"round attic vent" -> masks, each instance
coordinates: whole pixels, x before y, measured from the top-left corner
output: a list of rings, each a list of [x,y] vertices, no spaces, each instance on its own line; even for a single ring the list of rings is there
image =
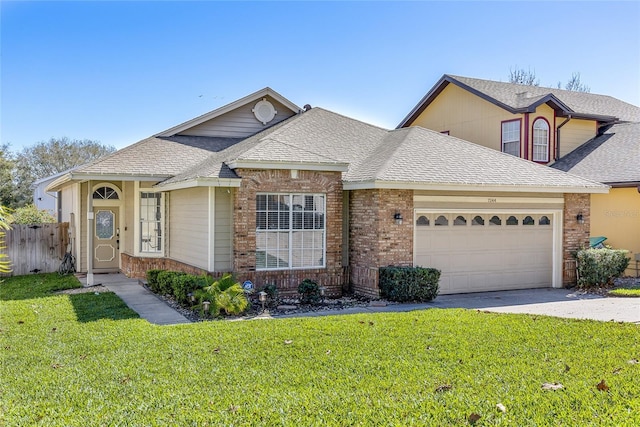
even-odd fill
[[[252,110],[257,120],[261,122],[265,125],[273,119],[277,113],[277,112],[272,104],[264,98],[255,104],[255,106]]]

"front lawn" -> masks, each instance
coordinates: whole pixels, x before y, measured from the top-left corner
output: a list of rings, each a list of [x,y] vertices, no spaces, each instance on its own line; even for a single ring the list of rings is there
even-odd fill
[[[40,286],[34,289],[33,298],[26,298],[28,284],[15,287],[13,277],[0,285],[0,425],[84,426],[121,425],[186,426],[237,426],[468,425],[640,425],[640,329],[639,325],[489,313],[478,311],[433,309],[417,312],[229,322],[208,322],[171,326],[156,326],[135,317],[113,294],[83,294],[81,304],[71,295],[53,294]],[[57,288],[61,285],[51,278],[44,281]],[[35,284],[40,276],[30,276]]]

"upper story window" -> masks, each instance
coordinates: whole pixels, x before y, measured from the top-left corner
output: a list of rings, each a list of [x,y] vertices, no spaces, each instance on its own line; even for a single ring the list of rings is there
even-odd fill
[[[256,199],[256,270],[268,270],[302,268],[317,268],[325,266],[325,237],[326,233],[325,216],[325,194],[257,194]]]
[[[549,125],[544,118],[539,118],[534,121],[533,128],[533,161],[540,162],[549,162]]]
[[[501,140],[502,152],[516,156],[520,158],[520,120],[520,119],[502,122]]]

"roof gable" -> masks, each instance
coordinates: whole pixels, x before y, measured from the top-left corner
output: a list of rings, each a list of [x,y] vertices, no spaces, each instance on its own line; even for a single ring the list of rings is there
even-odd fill
[[[266,127],[271,126],[300,112],[302,109],[269,87],[266,87],[231,103],[180,124],[154,135],[163,137],[178,135],[225,137],[246,137]],[[254,109],[258,104],[265,101],[272,105],[275,115],[271,120],[266,120]]]
[[[572,117],[590,119],[606,122],[623,121],[640,121],[640,108],[609,96],[550,88],[492,81],[448,75],[444,75],[398,125],[398,128],[410,126],[427,107],[444,89],[448,84],[453,84],[512,113],[518,113],[533,112],[539,105],[546,103],[559,112],[561,116],[571,115]]]

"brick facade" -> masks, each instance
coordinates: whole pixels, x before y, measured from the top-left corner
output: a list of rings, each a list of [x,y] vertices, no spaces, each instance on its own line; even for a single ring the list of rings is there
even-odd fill
[[[355,190],[350,193],[349,206],[349,229],[350,280],[354,292],[371,297],[379,297],[378,280],[378,267],[391,265],[402,266],[413,266],[413,190],[403,190],[373,189],[375,190]],[[396,224],[394,217],[395,213],[400,213],[403,218],[403,224]]]
[[[306,278],[312,279],[325,288],[328,296],[341,296],[344,282],[344,276],[342,264],[342,183],[341,172],[299,171],[295,174],[288,170],[237,169],[236,173],[243,178],[234,201],[234,271],[239,280],[251,280],[258,286],[269,283],[277,286],[281,295],[297,295],[297,285]],[[319,269],[265,271],[256,271],[256,194],[265,192],[284,193],[322,193],[326,195],[326,213],[325,217],[326,235],[326,268]]]
[[[576,285],[576,280],[575,267],[576,267],[574,254],[577,250],[589,247],[590,227],[590,194],[564,194],[564,198],[565,202],[563,216],[563,283],[565,286]],[[580,224],[576,218],[581,213],[584,223]]]
[[[121,253],[121,258],[122,272],[128,277],[142,279],[146,277],[146,271],[153,269],[180,271],[195,275],[206,274],[206,270],[181,262],[167,258],[158,258],[136,257],[125,253]]]

